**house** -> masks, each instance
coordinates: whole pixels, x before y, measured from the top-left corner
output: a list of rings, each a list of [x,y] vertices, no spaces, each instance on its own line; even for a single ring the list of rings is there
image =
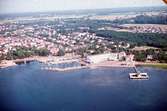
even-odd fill
[[[153,60],[153,55],[147,55],[147,60]]]

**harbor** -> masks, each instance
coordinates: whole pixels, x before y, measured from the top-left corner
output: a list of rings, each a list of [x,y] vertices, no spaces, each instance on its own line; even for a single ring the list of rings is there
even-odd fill
[[[129,56],[125,61],[119,61],[119,59],[117,59],[117,55],[116,54],[110,55],[112,54],[100,54],[102,55],[97,55],[88,57],[86,58],[82,58],[78,55],[74,56],[70,56],[56,57],[52,56],[44,57],[37,57],[37,56],[29,58],[19,59],[14,60],[10,61],[6,61],[6,65],[4,62],[4,66],[2,68],[19,65],[20,64],[26,64],[30,62],[36,61],[42,63],[41,69],[44,70],[54,71],[58,71],[62,72],[65,71],[69,71],[83,69],[87,68],[94,69],[104,67],[116,67],[129,68],[133,68],[134,70],[134,72],[130,73],[129,74],[130,79],[149,79],[149,75],[148,77],[147,73],[141,73],[136,67],[135,61],[133,61],[133,56]],[[138,62],[137,64],[139,64]]]
[[[133,55],[126,56],[126,58],[123,62],[122,60],[121,62],[120,55],[116,53],[105,53],[107,54],[92,55],[85,58],[83,58],[79,55],[71,56],[65,56],[59,57],[55,56],[41,57],[35,56],[30,58],[18,59],[9,61],[5,61],[3,66],[0,68],[7,68],[5,67],[15,66],[21,64],[26,64],[30,62],[36,61],[42,63],[41,69],[44,70],[53,71],[57,71],[61,72],[66,71],[70,71],[82,69],[88,68],[93,69],[105,67],[116,67],[129,68],[133,68],[134,70],[134,72],[129,73],[129,78],[132,79],[138,80],[145,79],[145,80],[150,78],[149,77],[147,73],[143,72],[141,72],[137,69],[135,61],[133,61]],[[138,62],[137,64],[139,64]]]
[[[79,61],[79,59],[70,59],[72,60],[68,60],[56,62],[53,60],[49,62],[42,64],[44,65],[40,68],[43,70],[58,71],[67,71],[80,69],[87,68],[89,67]]]

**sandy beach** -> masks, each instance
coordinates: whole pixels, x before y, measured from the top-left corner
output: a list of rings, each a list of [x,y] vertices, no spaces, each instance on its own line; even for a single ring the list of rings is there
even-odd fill
[[[16,64],[16,63],[10,60],[3,60],[0,64],[0,68],[5,68],[9,67],[17,65]]]
[[[89,66],[90,68],[103,67],[131,67],[135,66],[132,64],[128,64],[124,61],[105,61],[100,63],[94,64],[90,64]]]

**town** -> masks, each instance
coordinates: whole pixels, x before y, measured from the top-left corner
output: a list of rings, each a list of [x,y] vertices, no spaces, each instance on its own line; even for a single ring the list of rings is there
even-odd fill
[[[149,24],[142,24],[144,22],[149,21],[151,16],[147,17],[151,12],[144,12],[131,17],[124,16],[118,22],[117,17],[110,20],[99,20],[95,17],[82,15],[60,17],[56,16],[45,15],[41,17],[31,17],[17,18],[10,20],[2,20],[0,24],[0,61],[5,64],[4,60],[12,60],[28,58],[32,58],[35,56],[46,56],[58,57],[65,56],[73,56],[71,57],[80,56],[86,62],[92,63],[101,62],[108,60],[117,61],[133,61],[155,63],[167,63],[166,49],[166,45],[167,39],[165,38],[166,34],[166,26],[162,21],[166,16],[166,12],[164,11],[152,16],[151,20],[152,19],[156,19],[156,21],[163,25]],[[137,19],[136,23],[141,22],[141,26],[140,24],[132,24],[132,20],[134,23]],[[158,37],[159,38],[157,41],[153,41]],[[142,21],[144,17],[147,21]],[[119,64],[124,64],[123,62]]]
[[[73,32],[65,34],[62,34],[57,31],[58,29],[57,30],[53,29],[53,27],[48,25],[40,26],[36,24],[32,26],[22,25],[14,23],[9,23],[11,24],[1,24],[0,27],[1,36],[0,41],[1,45],[0,46],[0,52],[1,56],[4,55],[8,55],[11,51],[16,51],[20,48],[27,49],[31,49],[36,48],[34,49],[38,50],[46,49],[42,51],[48,52],[47,54],[58,56],[62,56],[68,53],[72,53],[79,54],[83,56],[87,54],[98,54],[111,52],[117,50],[112,50],[113,47],[113,49],[117,49],[117,45],[119,48],[125,48],[125,49],[130,47],[130,44],[121,42],[116,43],[111,40],[100,37],[95,35],[88,32]],[[7,57],[9,56],[6,56],[7,59],[12,59]]]
[[[167,25],[167,2],[162,2],[167,0],[0,0],[0,111],[167,111]]]

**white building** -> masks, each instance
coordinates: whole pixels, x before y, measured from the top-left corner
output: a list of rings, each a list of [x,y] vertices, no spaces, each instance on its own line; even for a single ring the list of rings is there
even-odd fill
[[[120,52],[119,55],[119,60],[124,60],[125,56],[126,58],[126,53],[124,52]]]
[[[147,55],[147,60],[153,60],[153,55]]]
[[[111,60],[115,61],[118,60],[118,54],[116,53],[108,53],[104,54],[102,54],[87,56],[86,61],[86,62],[91,63],[99,63],[104,61]]]

